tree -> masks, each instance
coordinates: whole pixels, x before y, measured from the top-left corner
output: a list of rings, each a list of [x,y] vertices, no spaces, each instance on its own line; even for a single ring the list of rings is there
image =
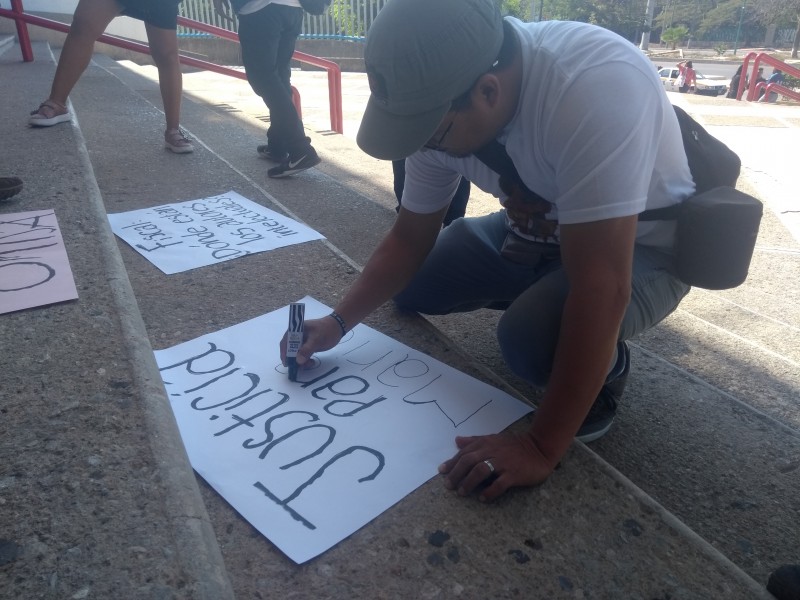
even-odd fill
[[[677,44],[679,43],[687,37],[689,33],[689,28],[683,25],[671,27],[662,32],[661,37],[662,41],[670,45],[671,49],[675,49]]]
[[[561,20],[585,22],[595,24],[615,32],[633,42],[644,27],[646,0],[541,0],[544,20]]]
[[[697,30],[699,34],[705,33],[721,27],[732,26],[737,26],[739,20],[742,16],[743,5],[742,0],[727,0],[719,3],[705,14],[703,19]]]
[[[529,0],[495,0],[497,1],[503,15],[512,16],[524,21],[532,20],[531,17],[531,4]]]
[[[755,0],[753,7],[754,12],[759,16],[761,22],[767,25],[774,24],[792,23],[796,28],[791,54],[792,58],[798,58],[798,46],[800,46],[800,0]]]
[[[660,14],[654,18],[654,23],[665,30],[672,27],[675,24],[685,24],[691,32],[698,30],[707,12],[716,6],[716,2],[712,3],[711,0],[668,0]]]
[[[333,0],[329,10],[330,14],[333,18],[340,33],[349,36],[363,36],[365,33],[365,25],[358,16],[358,12],[353,10],[353,6],[349,1],[343,0]]]

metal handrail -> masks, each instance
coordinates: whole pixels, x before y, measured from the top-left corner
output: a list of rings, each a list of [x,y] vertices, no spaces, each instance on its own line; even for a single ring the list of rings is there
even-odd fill
[[[741,100],[745,90],[746,82],[746,74],[750,60],[754,58],[752,73],[749,79],[749,86],[745,100],[752,101],[758,98],[757,94],[759,87],[759,82],[755,82],[759,67],[762,62],[775,68],[778,68],[785,73],[794,77],[800,78],[800,69],[796,68],[765,53],[749,52],[743,60],[741,75],[736,96],[736,100]],[[796,99],[800,99],[798,94],[787,89],[789,93],[785,94],[775,89],[782,95]]]
[[[21,0],[11,0],[11,10],[0,8],[0,17],[5,17],[15,21],[23,62],[33,62],[33,51],[27,28],[28,24],[67,33],[70,31],[70,25],[61,22],[25,13]],[[343,134],[341,71],[338,65],[331,61],[296,51],[292,54],[295,60],[323,68],[327,71],[328,77],[331,130]],[[246,73],[214,63],[179,54],[179,60],[183,64],[241,79],[246,80]],[[238,34],[224,29],[179,16],[178,21],[181,25],[209,33],[239,43]],[[113,46],[149,55],[150,50],[148,45],[103,33],[97,40]],[[299,92],[292,86],[293,102],[301,119],[302,115]]]
[[[761,101],[765,101],[764,99],[768,99],[771,92],[773,92],[785,97],[800,101],[800,93],[797,92],[779,84],[775,83],[770,83],[766,84],[762,82],[757,84],[757,91],[759,91],[763,88],[764,92],[763,96],[759,96],[763,99]]]

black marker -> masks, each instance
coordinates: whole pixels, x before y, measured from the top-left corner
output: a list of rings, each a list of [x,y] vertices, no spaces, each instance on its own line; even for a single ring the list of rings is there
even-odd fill
[[[288,329],[287,336],[287,352],[288,374],[290,381],[296,381],[297,377],[297,364],[296,359],[297,353],[303,341],[304,317],[304,311],[305,307],[304,303],[291,303],[290,308]]]

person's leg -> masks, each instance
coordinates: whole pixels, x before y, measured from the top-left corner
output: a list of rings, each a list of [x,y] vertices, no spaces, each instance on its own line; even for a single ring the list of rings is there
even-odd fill
[[[675,310],[680,302],[690,290],[690,286],[680,281],[672,272],[674,260],[672,256],[663,252],[643,246],[636,246],[634,255],[631,300],[624,316],[620,329],[619,340],[627,340],[649,329],[660,322]]]
[[[469,198],[471,188],[471,184],[465,177],[461,177],[458,187],[443,220],[443,226],[446,227],[456,219],[465,216],[466,208]],[[393,175],[393,188],[397,202],[396,212],[399,211],[401,204],[405,178],[405,159],[401,159],[392,161]]]
[[[282,28],[276,9],[278,5],[269,5],[253,13],[239,16],[239,34],[243,63],[249,83],[254,92],[262,98],[270,113],[270,126],[268,132],[268,144],[273,156],[280,158],[287,151],[281,130],[282,125],[277,117],[281,109],[277,108],[277,114],[273,110],[273,105],[279,105],[284,101],[280,96],[285,95],[284,88],[278,76],[277,63],[278,46]]]
[[[290,65],[296,42],[302,28],[303,18],[303,11],[290,6],[279,6],[283,19],[283,27],[278,47],[277,60],[278,77],[282,83],[284,92],[280,106],[281,114],[278,118],[286,124],[284,130],[288,155],[278,166],[269,169],[267,173],[269,177],[283,177],[290,176],[308,169],[320,163],[320,158],[311,144],[310,138],[306,136],[302,121],[292,102],[292,92],[290,80],[291,74]]]
[[[177,129],[180,124],[180,113],[182,94],[182,73],[179,61],[177,35],[175,30],[156,27],[146,22],[145,26],[152,56],[158,70],[159,84],[166,120],[166,126],[167,130]]]
[[[576,435],[577,439],[587,443],[602,437],[612,426],[618,405],[623,395],[630,367],[630,353],[625,340],[655,325],[673,311],[690,288],[671,275],[669,270],[672,260],[668,255],[649,249],[637,246],[634,256],[631,300],[622,322],[615,354],[605,382]],[[549,378],[560,332],[561,318],[569,287],[566,275],[558,262],[554,260],[552,272],[537,281],[514,301],[499,320],[497,334],[504,360],[517,375],[540,387],[545,386]]]
[[[66,107],[67,99],[73,88],[88,65],[94,48],[94,43],[114,17],[120,14],[122,7],[114,0],[80,0],[74,14],[70,30],[65,40],[51,87],[50,95],[29,118],[29,123],[34,126],[49,126],[70,120],[70,115]]]
[[[393,188],[397,203],[396,211],[399,211],[401,204],[405,178],[405,159],[400,159],[392,161],[393,177]]]
[[[522,293],[503,314],[498,325],[498,338],[505,361],[517,375],[539,386],[544,386],[549,378],[560,329],[563,307],[569,287],[563,268],[558,265],[551,272],[537,281]],[[672,275],[669,270],[672,260],[669,255],[637,245],[634,255],[631,299],[620,328],[619,341],[625,341],[654,326],[674,310],[690,288]]]
[[[180,128],[180,113],[182,97],[182,73],[178,56],[178,47],[176,29],[158,27],[146,22],[145,26],[152,56],[158,70],[159,78],[159,84],[166,121],[165,138],[165,147],[175,153],[191,153],[194,149],[193,145]]]
[[[548,380],[559,335],[562,312],[569,288],[568,281],[559,260],[547,275],[541,278],[517,297],[503,314],[498,322],[497,335],[504,360],[515,374],[537,386],[544,387]]]
[[[466,208],[470,196],[471,184],[465,177],[461,177],[458,187],[453,198],[443,221],[444,226],[448,226],[453,221],[458,218],[465,216]]]
[[[281,118],[286,120],[287,144],[290,158],[298,158],[310,150],[310,140],[305,134],[304,127],[292,101],[291,76],[291,62],[297,39],[301,32],[303,19],[303,11],[281,6],[283,10],[284,27],[279,40],[276,61],[277,75],[283,86],[285,97],[289,99],[291,106],[291,110],[282,103],[281,108],[284,112]]]
[[[239,33],[245,70],[252,88],[264,101],[270,112],[269,146],[291,153],[298,145],[306,146],[307,142],[292,100],[291,92],[286,82],[288,69],[296,38],[302,26],[302,10],[283,5],[271,4],[255,13],[240,17]]]
[[[543,274],[543,267],[524,265],[507,260],[500,255],[500,250],[508,231],[505,225],[505,211],[475,218],[458,219],[440,233],[433,249],[409,285],[393,299],[400,308],[428,314],[444,314],[469,311],[487,307],[496,307],[498,303],[510,303]]]
[[[290,11],[283,11],[289,14],[283,14],[283,29],[278,44],[276,59],[276,70],[278,78],[282,84],[287,94],[292,95],[291,82],[291,61],[296,45],[296,41],[300,34],[302,29],[302,10],[298,13]]]
[[[102,34],[112,19],[120,14],[122,7],[114,0],[80,0],[73,17],[70,31],[65,40],[60,56],[55,76],[51,88],[50,99],[64,105],[70,92],[88,65],[90,61],[96,39]]]

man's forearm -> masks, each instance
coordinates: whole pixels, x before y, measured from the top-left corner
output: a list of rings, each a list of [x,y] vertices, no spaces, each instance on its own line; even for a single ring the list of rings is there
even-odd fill
[[[337,305],[335,311],[341,315],[349,329],[353,327],[367,316],[405,288],[426,258],[436,240],[444,211],[433,215],[419,216],[400,215],[399,219],[405,218],[401,224],[392,228],[373,253],[360,276]]]
[[[630,300],[632,263],[637,220],[636,215],[589,223],[562,226],[561,236],[563,265],[570,284],[561,319],[559,339],[546,392],[532,422],[530,433],[540,452],[555,465],[567,450],[602,386],[609,369],[623,316]]]
[[[391,242],[385,239],[369,260],[362,273],[348,291],[345,296],[337,305],[335,310],[342,316],[350,329],[404,288],[416,269],[419,263],[409,256],[398,256]]]
[[[552,461],[554,467],[570,445],[605,381],[613,355],[619,332],[620,325],[628,300],[625,293],[611,287],[603,293],[571,291],[565,304],[558,347],[554,358],[553,369],[544,397],[534,416],[530,432],[541,452]]]

